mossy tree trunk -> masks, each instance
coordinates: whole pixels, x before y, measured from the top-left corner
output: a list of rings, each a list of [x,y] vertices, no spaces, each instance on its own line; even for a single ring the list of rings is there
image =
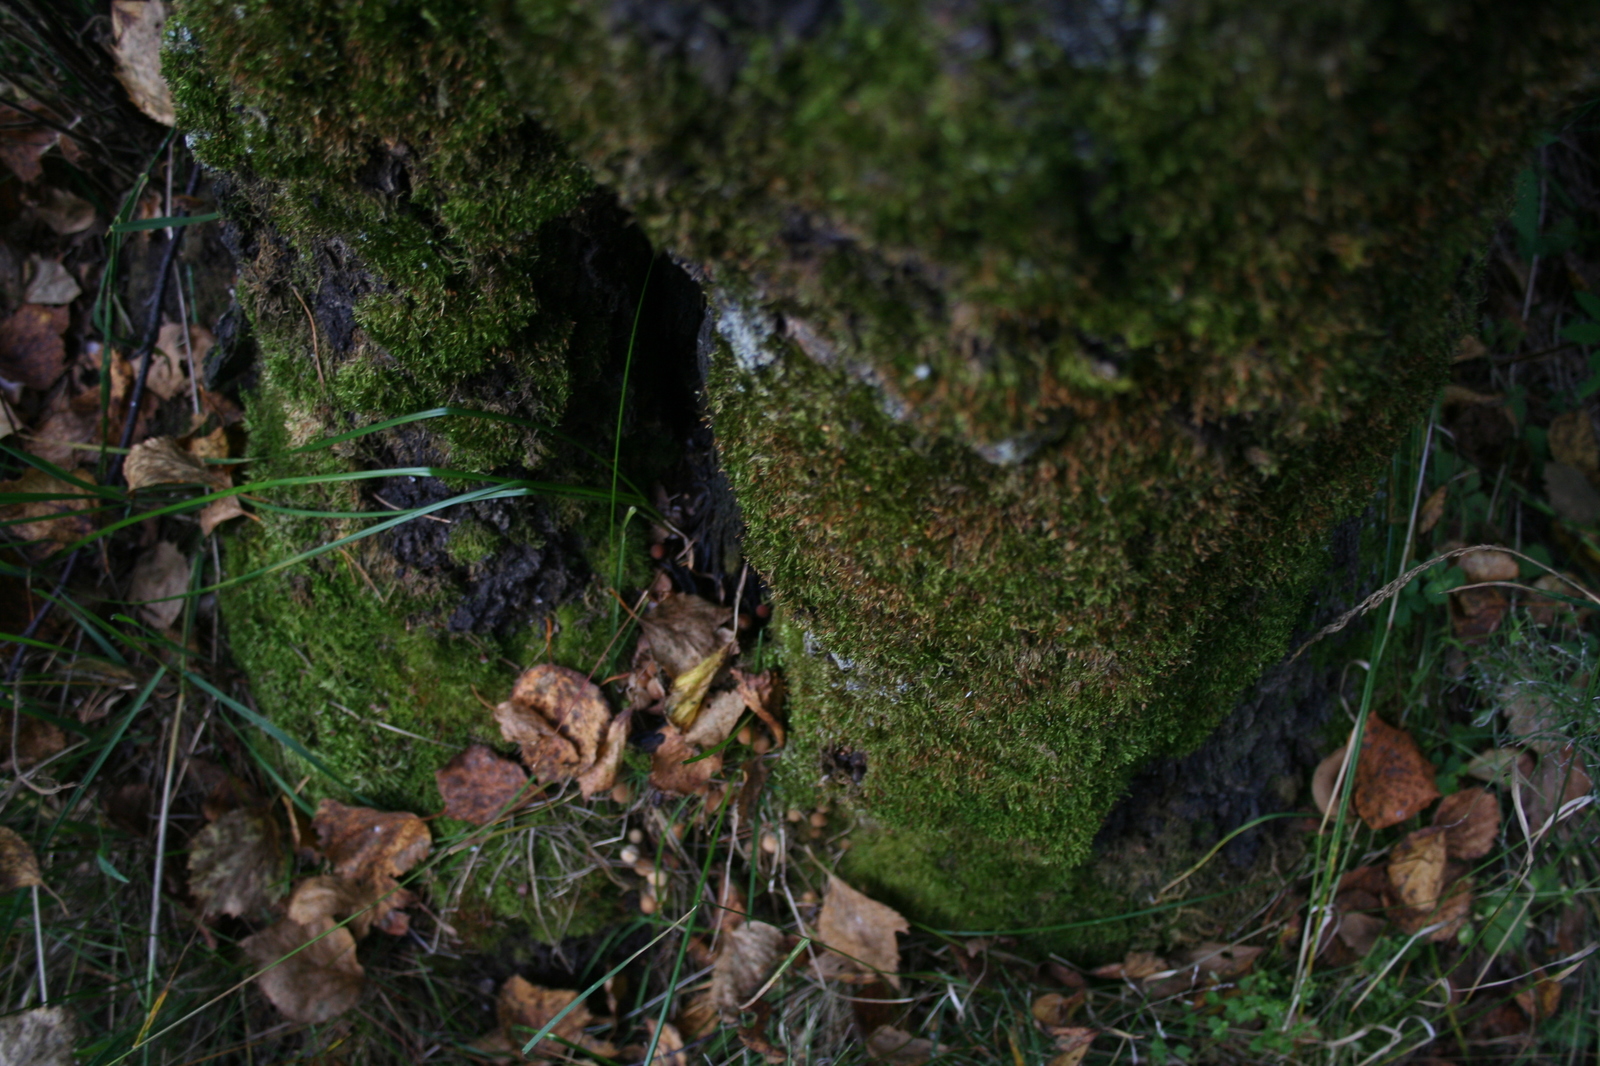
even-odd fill
[[[1136,765],[1198,744],[1264,666],[1282,655],[1335,523],[1361,508],[1385,459],[1443,375],[1489,225],[1535,129],[1595,79],[1596,22],[1586,4],[1207,0],[1028,4],[502,0],[471,3],[182,0],[168,63],[195,151],[238,181],[230,209],[251,238],[244,289],[263,345],[251,425],[270,444],[452,402],[545,421],[604,442],[649,243],[683,265],[647,324],[638,364],[655,373],[696,344],[718,448],[748,526],[745,548],[780,604],[797,744],[786,760],[788,788],[812,789],[824,768],[884,825],[972,833],[1049,864],[1078,861]],[[408,726],[451,739],[471,731],[447,705],[490,674],[440,637],[486,559],[521,552],[528,581],[554,566],[568,576],[483,624],[508,656],[544,639],[534,620],[554,609],[572,646],[588,649],[582,573],[613,572],[596,510],[542,506],[485,511],[436,544],[367,560],[406,608],[364,611],[381,652],[361,659],[331,643],[308,674],[285,653],[242,648],[247,668],[290,716],[320,684],[367,704],[410,697]],[[581,462],[547,433],[465,421],[439,433],[388,436],[380,448],[450,466],[580,477]],[[332,568],[237,599],[234,624],[266,647],[323,639],[305,630],[313,612],[367,595],[354,575]],[[275,518],[235,550],[251,559],[324,534],[307,521]],[[632,455],[656,454],[646,396],[633,383]],[[374,780],[392,772],[351,746],[349,759]],[[380,460],[372,450],[316,459],[325,467]]]

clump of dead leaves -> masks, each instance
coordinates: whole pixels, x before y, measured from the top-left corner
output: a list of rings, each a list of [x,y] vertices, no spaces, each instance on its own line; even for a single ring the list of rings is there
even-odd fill
[[[1374,831],[1407,822],[1438,801],[1429,826],[1410,831],[1391,848],[1387,864],[1363,866],[1343,874],[1334,898],[1335,921],[1326,926],[1316,950],[1336,966],[1366,956],[1391,924],[1406,936],[1423,936],[1437,944],[1454,938],[1470,915],[1474,896],[1469,864],[1490,854],[1500,838],[1503,800],[1487,787],[1473,786],[1439,797],[1435,770],[1409,733],[1373,716],[1368,719],[1353,774],[1352,808]],[[1528,749],[1500,748],[1483,752],[1466,767],[1467,774],[1507,792],[1524,836],[1533,844],[1585,801],[1592,783],[1574,746],[1535,743],[1549,732],[1536,704],[1514,699],[1503,705],[1512,733],[1528,740]],[[1340,801],[1340,782],[1350,779],[1347,744],[1324,759],[1313,777],[1313,799],[1326,817]]]

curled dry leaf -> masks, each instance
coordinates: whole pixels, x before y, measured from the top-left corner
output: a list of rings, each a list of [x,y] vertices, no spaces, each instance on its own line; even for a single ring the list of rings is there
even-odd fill
[[[514,975],[501,986],[497,1002],[497,1019],[506,1038],[513,1048],[519,1049],[578,997],[577,991],[553,990],[534,985],[520,976]],[[608,1043],[591,1038],[583,1030],[593,1019],[585,1004],[579,1003],[554,1026],[550,1035],[610,1058],[616,1054],[616,1049]],[[548,1037],[531,1050],[532,1055],[563,1060],[569,1056],[568,1050],[554,1039]]]
[[[113,0],[111,11],[116,78],[121,82],[135,106],[148,117],[163,125],[175,126],[175,112],[171,93],[162,73],[160,51],[168,10],[165,0]]]
[[[131,448],[124,463],[124,473],[129,489],[136,491],[153,485],[198,483],[217,489],[225,489],[231,486],[231,476],[224,467],[207,467],[201,458],[186,449],[173,437],[156,437],[142,441]]]
[[[1421,506],[1418,516],[1417,533],[1424,534],[1430,532],[1439,522],[1443,515],[1448,493],[1448,482],[1433,491]]]
[[[697,719],[706,696],[713,682],[736,650],[736,646],[730,642],[723,644],[690,669],[677,675],[667,696],[666,709],[669,722],[683,729],[690,728]]]
[[[1314,772],[1311,784],[1313,799],[1319,812],[1326,815],[1331,808],[1338,782],[1339,773],[1343,766],[1348,745],[1343,745],[1321,761]]]
[[[0,376],[40,392],[50,389],[65,369],[65,346],[62,338],[70,323],[70,314],[66,307],[24,303],[0,325]]]
[[[601,740],[600,748],[593,764],[577,776],[580,793],[586,799],[598,794],[610,792],[615,785],[626,749],[632,715],[631,711],[625,710],[611,719]]]
[[[780,956],[785,938],[781,930],[767,923],[751,920],[728,934],[714,965],[711,987],[711,1003],[726,1024],[736,1025],[742,1007],[761,987],[770,975]]]
[[[778,714],[783,698],[782,688],[770,670],[750,675],[736,668],[731,673],[737,683],[737,689],[743,698],[747,707],[761,719],[772,735],[774,743],[779,747],[785,746],[786,732]]]
[[[18,834],[8,827],[0,826],[0,894],[18,889],[43,885],[36,856],[27,842]]]
[[[226,812],[198,832],[191,842],[188,863],[191,892],[200,903],[202,916],[208,918],[223,914],[239,917],[271,904],[277,896],[275,887],[282,858],[281,843],[276,825],[268,812],[259,808],[238,808]]]
[[[697,596],[678,594],[666,598],[645,613],[639,622],[652,656],[669,678],[674,679],[696,667],[731,642],[732,609],[714,604]]]
[[[1490,549],[1481,549],[1459,557],[1457,562],[1471,583],[1495,581],[1516,581],[1521,570],[1515,557],[1506,552]]]
[[[203,536],[209,536],[217,526],[234,518],[246,515],[238,496],[229,496],[211,502],[202,509],[199,516],[199,523]]]
[[[699,750],[690,745],[680,729],[668,722],[661,729],[662,740],[651,754],[652,764],[650,782],[653,787],[665,792],[683,795],[697,795],[706,793],[711,778],[721,770],[722,760],[719,753],[701,758]]]
[[[65,497],[60,499],[31,500],[0,507],[0,520],[17,522],[8,528],[9,533],[26,541],[35,542],[35,552],[46,555],[75,542],[93,531],[93,518],[83,513],[97,502],[88,491],[36,468],[30,468],[18,479],[0,483],[0,492],[33,494]],[[87,483],[93,483],[93,474],[80,468],[72,476]]]
[[[725,691],[714,694],[705,702],[693,723],[685,733],[685,740],[703,750],[714,747],[723,742],[733,731],[746,708],[745,698],[738,691]]]
[[[523,758],[535,780],[543,784],[578,776],[594,766],[602,754],[612,716],[600,690],[581,673],[565,667],[541,664],[524,671],[518,678],[509,699],[496,707],[495,717],[505,739],[519,745]]]
[[[1131,980],[1138,981],[1172,968],[1167,960],[1151,952],[1143,951],[1129,951],[1122,962],[1109,964],[1097,968],[1091,971],[1091,976],[1117,980]]]
[[[161,541],[140,554],[131,575],[128,596],[131,601],[139,603],[139,615],[151,625],[163,630],[171,628],[182,614],[186,602],[181,598],[188,590],[191,569],[189,560],[171,542]]]
[[[1093,1041],[1098,1034],[1098,1030],[1081,1027],[1068,1027],[1052,1033],[1059,1053],[1049,1061],[1049,1066],[1078,1066],[1086,1055]]]
[[[1442,898],[1447,857],[1446,829],[1432,827],[1411,832],[1393,849],[1387,869],[1391,892],[1399,906],[1394,912],[1397,923],[1408,933],[1414,933],[1430,922]]]
[[[1500,810],[1497,798],[1482,787],[1470,787],[1443,798],[1435,814],[1434,825],[1445,829],[1448,857],[1459,859],[1476,859],[1488,854],[1498,836],[1500,824]]]
[[[306,1024],[322,1024],[344,1013],[358,1002],[364,985],[364,971],[356,957],[354,937],[348,928],[337,927],[327,918],[308,926],[286,919],[240,942],[247,956],[258,965],[268,967],[256,979],[266,997],[290,1021]]]
[[[358,881],[338,876],[323,875],[302,880],[294,889],[287,908],[289,920],[311,927],[323,921],[339,922],[349,919],[347,927],[356,939],[363,939],[373,927],[394,935],[403,935],[409,927],[409,921],[403,910],[417,900],[391,877],[380,877]]]
[[[373,879],[400,876],[428,854],[432,837],[425,823],[415,815],[407,812],[382,812],[369,808],[349,807],[330,799],[323,799],[313,822],[325,855],[339,876],[356,879]]]
[[[915,1037],[909,1033],[888,1025],[879,1025],[867,1038],[866,1049],[869,1056],[876,1061],[892,1063],[898,1066],[920,1066],[932,1057],[935,1048],[929,1039]]]
[[[1086,1000],[1086,990],[1080,989],[1068,995],[1053,992],[1044,994],[1036,998],[1031,1005],[1031,1012],[1034,1019],[1048,1029],[1067,1027]]]
[[[499,755],[484,745],[471,745],[451,759],[445,766],[435,771],[436,784],[445,804],[443,815],[479,826],[486,825],[510,807],[519,795],[529,798],[524,790],[528,780],[526,772],[514,761]]]
[[[0,1018],[0,1063],[18,1066],[75,1066],[78,1060],[74,1050],[80,1039],[79,1028],[75,1017],[66,1007],[45,1005]]]
[[[906,919],[895,910],[862,894],[834,875],[829,875],[817,926],[817,938],[830,950],[818,963],[832,963],[824,968],[825,975],[848,981],[877,979],[879,975],[897,990],[901,987],[898,975],[900,957],[896,934],[910,932]]]
[[[1413,817],[1438,798],[1434,768],[1422,754],[1409,733],[1391,726],[1374,715],[1367,720],[1357,767],[1353,801],[1357,812],[1371,829],[1383,829]]]

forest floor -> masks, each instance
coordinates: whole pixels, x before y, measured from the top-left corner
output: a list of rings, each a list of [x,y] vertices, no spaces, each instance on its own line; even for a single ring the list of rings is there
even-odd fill
[[[298,744],[257,714],[230,657],[215,586],[228,579],[218,541],[272,500],[269,488],[233,476],[250,447],[241,422],[228,294],[234,278],[204,177],[169,130],[140,111],[113,75],[112,53],[138,66],[137,26],[118,44],[94,3],[0,9],[0,557],[0,625],[7,696],[0,718],[0,1063],[509,1061],[905,1063],[1580,1063],[1600,1056],[1600,857],[1590,771],[1600,756],[1600,596],[1600,126],[1591,111],[1572,115],[1531,157],[1488,254],[1481,302],[1438,401],[1396,456],[1372,505],[1386,586],[1350,624],[1325,761],[1276,831],[1294,843],[1259,909],[1237,924],[1191,922],[1184,936],[1106,963],[1041,953],[1028,929],[959,934],[919,926],[835,876],[854,824],[846,811],[782,809],[763,786],[784,741],[781,677],[763,652],[757,582],[732,594],[696,561],[684,499],[662,492],[648,588],[615,590],[630,666],[607,679],[537,663],[484,701],[505,745],[463,750],[438,777],[444,811],[382,811],[362,802],[306,804],[277,751]],[[463,903],[475,877],[531,899],[540,929],[513,929]],[[1205,911],[1181,876],[1121,922]],[[584,937],[562,937],[595,882],[622,919]],[[645,751],[623,752],[630,715],[662,714]],[[490,841],[526,843],[527,862],[477,863]]]

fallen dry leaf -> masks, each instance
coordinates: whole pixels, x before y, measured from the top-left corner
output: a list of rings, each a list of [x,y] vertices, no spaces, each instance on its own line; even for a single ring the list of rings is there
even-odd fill
[[[228,496],[211,502],[202,509],[199,516],[199,524],[203,536],[208,536],[221,524],[234,518],[246,515],[238,496]]]
[[[731,672],[737,684],[737,690],[744,699],[747,707],[760,718],[772,735],[774,743],[780,748],[784,746],[786,739],[786,732],[778,714],[783,698],[783,689],[771,670],[752,675],[736,668]]]
[[[1593,787],[1582,753],[1570,744],[1561,749],[1542,754],[1533,770],[1518,785],[1529,830],[1537,834],[1567,804],[1587,795]]]
[[[364,971],[356,957],[354,937],[348,928],[337,927],[327,918],[307,927],[286,919],[241,941],[241,947],[255,964],[269,967],[255,979],[270,1002],[290,1021],[305,1024],[322,1024],[342,1014],[358,1003],[364,984]]]
[[[0,520],[16,523],[8,527],[10,532],[25,541],[33,542],[35,552],[42,555],[58,550],[93,532],[93,519],[82,513],[98,502],[98,498],[79,486],[61,480],[38,468],[29,468],[19,479],[0,483],[0,492],[62,497],[57,499],[38,499],[0,507]],[[85,483],[93,483],[92,473],[79,468],[72,475]]]
[[[519,1049],[578,997],[577,991],[553,990],[534,985],[520,976],[514,975],[501,986],[497,1002],[497,1017],[502,1031],[513,1047]],[[608,1043],[591,1038],[583,1030],[593,1019],[585,1004],[579,1003],[552,1028],[551,1035],[607,1057],[615,1056],[617,1050]],[[548,1037],[531,1050],[532,1055],[565,1060],[570,1054],[563,1045]]]
[[[1590,526],[1600,522],[1600,495],[1578,467],[1552,460],[1544,465],[1546,495],[1551,506],[1563,521],[1571,525]]]
[[[1253,968],[1255,961],[1265,950],[1260,947],[1238,944],[1227,944],[1207,942],[1185,952],[1179,964],[1185,969],[1198,972],[1200,976],[1222,980],[1226,980],[1247,974]]]
[[[896,989],[900,988],[898,973],[900,958],[896,934],[910,932],[905,918],[893,909],[862,894],[834,875],[830,875],[824,892],[823,903],[817,924],[817,938],[830,950],[824,958],[843,964],[843,969],[830,974],[842,980],[852,980],[850,970],[868,980],[875,980],[879,974]]]
[[[1057,1028],[1067,1026],[1086,1001],[1086,990],[1080,989],[1068,995],[1052,992],[1038,996],[1031,1005],[1031,1014],[1036,1021],[1048,1028]]]
[[[1553,595],[1530,595],[1527,600],[1528,617],[1533,624],[1543,626],[1562,624],[1582,625],[1593,612],[1577,608]],[[1532,587],[1540,593],[1550,593],[1570,598],[1583,598],[1583,587],[1572,574],[1544,574],[1534,581]]]
[[[356,939],[363,939],[373,927],[393,935],[403,935],[410,924],[403,910],[417,900],[414,895],[399,886],[393,878],[381,877],[358,881],[334,875],[324,875],[305,879],[295,886],[287,908],[287,915],[290,920],[310,927],[326,919],[337,922],[349,919],[347,927]]]
[[[1409,733],[1391,726],[1374,715],[1368,718],[1357,765],[1353,800],[1356,811],[1371,829],[1381,829],[1397,824],[1414,816],[1438,798],[1434,768],[1423,756]]]
[[[713,992],[708,989],[687,998],[679,1012],[676,1023],[680,1031],[691,1041],[698,1041],[713,1032],[721,1023],[720,1015],[713,1002]]]
[[[1470,787],[1443,798],[1434,816],[1434,825],[1445,829],[1448,857],[1460,859],[1476,859],[1488,854],[1497,839],[1500,825],[1500,810],[1497,798],[1482,787]]]
[[[73,1066],[78,1060],[74,1049],[80,1039],[76,1018],[66,1007],[44,1005],[0,1018],[0,1063],[18,1066]]]
[[[733,639],[731,630],[732,608],[715,605],[697,596],[677,594],[666,598],[645,613],[640,619],[640,625],[652,656],[671,680],[699,665]]]
[[[162,73],[160,51],[168,10],[165,0],[113,0],[111,11],[116,76],[137,108],[154,121],[169,127],[175,125],[175,112],[171,93]]]
[[[188,559],[171,542],[161,541],[140,554],[130,577],[128,596],[130,601],[138,603],[140,616],[151,625],[162,630],[171,629],[184,610],[185,600],[178,598],[188,591],[191,567]]]
[[[651,1062],[660,1066],[676,1066],[686,1061],[686,1057],[682,1053],[685,1041],[676,1026],[669,1022],[660,1025],[660,1036],[656,1043],[656,1050]],[[658,1027],[656,1018],[645,1018],[647,1036],[654,1038]],[[639,1059],[643,1059],[643,1053],[648,1050],[647,1046],[640,1049]]]
[[[880,1025],[867,1037],[866,1046],[867,1054],[874,1060],[892,1063],[898,1066],[920,1066],[932,1057],[934,1049],[932,1042],[888,1025]]]
[[[1592,478],[1600,475],[1600,442],[1597,438],[1593,422],[1587,411],[1581,407],[1553,418],[1547,430],[1547,442],[1552,458],[1575,468]]]
[[[1514,1001],[1535,1024],[1552,1019],[1559,1009],[1562,992],[1561,982],[1547,978],[1542,968],[1535,972],[1535,982],[1515,994]]]
[[[685,740],[703,750],[714,747],[723,742],[733,731],[746,708],[744,697],[738,691],[724,691],[712,695],[705,703],[691,725],[685,733]]]
[[[323,799],[313,822],[324,852],[338,875],[355,879],[371,879],[400,876],[428,854],[432,837],[425,823],[415,815],[407,812],[382,812],[369,808],[349,807],[330,799]]]
[[[1531,750],[1543,753],[1558,749],[1566,743],[1562,730],[1563,719],[1562,710],[1550,694],[1509,686],[1501,692],[1501,709],[1511,733],[1522,739]]]
[[[34,255],[28,260],[33,274],[24,294],[24,301],[28,304],[58,306],[69,305],[81,295],[81,287],[75,277],[58,261]]]
[[[1419,511],[1417,529],[1418,534],[1425,534],[1431,531],[1438,523],[1443,515],[1448,493],[1448,483],[1438,487],[1424,502]]]
[[[4,760],[0,764],[13,771],[36,765],[62,751],[66,745],[66,736],[62,729],[53,723],[25,713],[15,718],[11,706],[0,706],[0,752],[4,752]]]
[[[722,759],[720,754],[698,757],[702,754],[688,743],[680,729],[668,722],[660,730],[662,740],[651,754],[652,766],[649,780],[652,787],[664,792],[682,795],[699,795],[706,793],[710,781],[721,769]]]
[[[1143,951],[1129,951],[1122,962],[1104,965],[1091,971],[1091,975],[1096,977],[1119,980],[1142,980],[1156,973],[1172,969],[1167,960],[1151,952]]]
[[[1311,788],[1314,802],[1319,812],[1325,815],[1329,812],[1333,802],[1340,772],[1343,767],[1345,755],[1348,749],[1348,744],[1342,746],[1321,761],[1316,768],[1312,777]]]
[[[519,764],[494,752],[485,745],[472,745],[455,756],[443,767],[435,771],[437,787],[445,804],[443,815],[476,825],[486,825],[511,806],[520,794],[526,799],[531,798],[525,790],[529,777]]]
[[[690,729],[696,720],[711,685],[736,650],[736,645],[728,643],[716,649],[698,664],[675,677],[666,700],[666,712],[670,722],[682,729]]]
[[[35,115],[45,115],[60,122],[59,117],[35,100],[27,100],[19,103],[26,111],[0,103],[0,158],[24,184],[31,184],[43,178],[43,168],[39,159],[52,148],[63,143],[64,155],[71,138],[64,138],[59,132],[44,125]]]
[[[714,965],[711,987],[711,1003],[721,1018],[729,1025],[737,1025],[741,1008],[761,987],[778,961],[785,938],[781,930],[765,922],[750,920],[728,934]]]
[[[23,304],[0,324],[0,376],[41,392],[49,389],[60,377],[65,368],[65,347],[63,336],[71,321],[67,307]]]
[[[1059,1053],[1050,1059],[1048,1066],[1078,1066],[1086,1055],[1093,1041],[1098,1034],[1098,1030],[1081,1027],[1069,1027],[1053,1032]]]
[[[209,467],[183,447],[172,437],[155,437],[136,444],[130,449],[124,464],[124,473],[129,489],[136,491],[153,485],[197,483],[218,489],[231,487],[231,475],[225,467]]]
[[[1451,593],[1449,600],[1452,635],[1465,642],[1477,642],[1495,632],[1502,623],[1510,605],[1510,598],[1497,587],[1467,588]]]
[[[1513,556],[1505,552],[1492,549],[1483,549],[1460,556],[1456,561],[1471,583],[1495,581],[1516,581],[1520,573],[1517,561]]]
[[[1386,923],[1383,918],[1376,915],[1353,911],[1341,912],[1337,935],[1358,958],[1365,958],[1374,947]]]
[[[576,776],[581,796],[586,799],[601,793],[608,793],[614,788],[626,749],[632,714],[628,709],[612,718],[601,741],[600,748],[592,765]]]
[[[282,849],[276,825],[268,812],[260,808],[239,808],[227,812],[200,830],[191,841],[188,865],[191,892],[201,904],[202,918],[209,918],[224,914],[239,917],[270,905],[277,897],[276,888],[282,860]]]
[[[1478,754],[1463,769],[1468,776],[1505,787],[1510,785],[1514,775],[1518,773],[1525,778],[1532,772],[1534,765],[1533,757],[1517,748],[1504,747],[1487,750]]]
[[[523,758],[536,781],[545,784],[576,776],[594,766],[600,756],[612,715],[599,689],[582,674],[566,667],[542,664],[524,671],[518,678],[509,699],[497,706],[495,716],[505,740],[519,744]]]
[[[97,213],[92,203],[70,192],[53,186],[45,186],[36,190],[29,200],[35,214],[60,236],[69,236],[86,230],[94,225],[97,219]]]
[[[0,826],[0,894],[23,888],[39,886],[43,883],[35,854],[27,842],[18,834],[8,827]]]
[[[1387,869],[1391,892],[1400,905],[1395,912],[1396,921],[1407,933],[1414,933],[1428,923],[1442,897],[1447,857],[1446,831],[1438,826],[1414,831],[1393,848]]]

